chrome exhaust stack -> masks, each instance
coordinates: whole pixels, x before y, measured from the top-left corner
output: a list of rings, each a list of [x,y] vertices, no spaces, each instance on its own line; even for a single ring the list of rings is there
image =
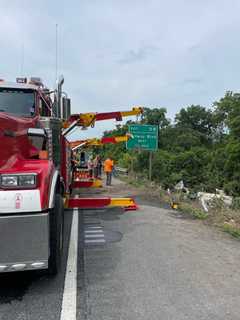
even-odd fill
[[[57,82],[57,87],[55,95],[54,108],[54,116],[58,118],[61,118],[62,100],[62,87],[64,82],[64,78],[62,74],[59,78],[59,80]]]

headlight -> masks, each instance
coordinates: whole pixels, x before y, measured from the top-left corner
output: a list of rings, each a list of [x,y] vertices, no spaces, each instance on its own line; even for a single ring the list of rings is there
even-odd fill
[[[29,186],[31,187],[36,186],[36,175],[19,175],[19,181],[18,179],[19,185],[20,186]]]
[[[4,187],[14,187],[18,186],[18,178],[17,176],[3,175],[1,177],[1,185]]]
[[[0,177],[0,186],[4,188],[35,188],[37,183],[36,174],[12,174],[14,175],[6,174],[2,174]]]

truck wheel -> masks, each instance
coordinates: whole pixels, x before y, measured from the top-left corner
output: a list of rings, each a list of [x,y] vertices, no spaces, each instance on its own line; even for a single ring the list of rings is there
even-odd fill
[[[50,255],[48,263],[49,265],[48,269],[48,273],[52,275],[56,275],[58,272],[60,268],[61,264],[61,260],[63,248],[63,215],[64,217],[63,201],[62,197],[60,194],[56,194],[54,207],[50,212]]]

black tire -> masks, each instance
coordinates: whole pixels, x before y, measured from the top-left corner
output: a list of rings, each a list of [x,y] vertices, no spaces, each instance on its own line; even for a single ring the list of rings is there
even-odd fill
[[[63,224],[64,226],[63,219],[64,212],[63,205],[63,200],[61,195],[60,194],[56,194],[54,207],[50,212],[50,219],[49,217],[50,225],[50,229],[49,227],[50,233],[50,255],[48,263],[48,273],[51,275],[56,275],[60,269],[61,265],[61,260],[63,249]]]

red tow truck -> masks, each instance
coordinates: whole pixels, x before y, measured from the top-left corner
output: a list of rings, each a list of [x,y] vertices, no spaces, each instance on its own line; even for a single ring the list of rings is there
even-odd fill
[[[85,151],[92,147],[101,147],[107,144],[114,144],[126,142],[133,136],[128,133],[126,135],[120,136],[105,137],[99,138],[94,138],[82,140],[77,140],[69,142],[73,152],[80,152],[80,158],[77,165],[73,171],[73,188],[87,188],[91,187],[98,188],[103,186],[101,177],[92,175],[88,167],[86,158],[87,152]]]
[[[75,126],[83,127],[94,126],[95,121],[110,119],[121,120],[123,116],[137,115],[141,113],[142,109],[137,107],[125,112],[93,113],[71,115],[70,108],[70,99],[63,96],[62,89],[64,80],[62,76],[58,82],[56,90],[51,91],[45,87],[39,78],[18,78],[16,84],[0,80],[0,141],[1,145],[0,158],[0,272],[4,272],[41,269],[48,269],[49,273],[56,274],[59,270],[62,252],[63,242],[64,207],[94,208],[108,206],[117,206],[134,207],[134,200],[130,198],[116,199],[109,198],[99,199],[93,198],[71,197],[72,185],[72,151],[67,136]]]

